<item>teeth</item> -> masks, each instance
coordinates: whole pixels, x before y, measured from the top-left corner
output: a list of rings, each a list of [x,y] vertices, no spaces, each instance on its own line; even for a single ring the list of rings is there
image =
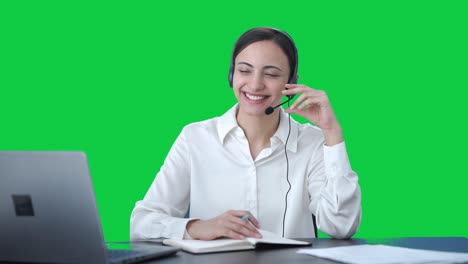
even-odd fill
[[[251,100],[261,100],[267,97],[268,96],[257,96],[251,95],[247,93],[245,93],[246,97],[250,99]]]

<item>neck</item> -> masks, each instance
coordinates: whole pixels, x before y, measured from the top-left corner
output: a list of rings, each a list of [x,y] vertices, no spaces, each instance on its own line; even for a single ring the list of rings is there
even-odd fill
[[[249,143],[257,145],[260,144],[264,145],[270,143],[270,139],[275,133],[279,125],[280,119],[280,114],[279,110],[275,110],[271,115],[258,116],[248,115],[239,110],[238,111],[236,117],[237,121],[239,125],[243,130],[249,142]]]

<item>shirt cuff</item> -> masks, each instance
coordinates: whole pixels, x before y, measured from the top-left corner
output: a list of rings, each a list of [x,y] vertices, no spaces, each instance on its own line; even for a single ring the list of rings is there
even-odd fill
[[[186,240],[194,240],[189,234],[187,230],[187,227],[186,227],[188,223],[189,222],[193,220],[200,220],[197,218],[189,218],[185,225],[185,230],[183,235],[183,239]]]
[[[193,240],[193,239],[189,234],[187,230],[188,229],[185,229],[183,237],[184,240]]]
[[[165,221],[163,230],[160,234],[160,237],[171,238],[182,239],[184,235],[184,232],[186,228],[187,222],[193,219],[184,218],[170,217]]]
[[[341,143],[331,146],[323,145],[324,157],[325,171],[328,177],[337,177],[341,175],[347,175],[351,170],[349,159],[347,153],[345,143],[341,141]]]

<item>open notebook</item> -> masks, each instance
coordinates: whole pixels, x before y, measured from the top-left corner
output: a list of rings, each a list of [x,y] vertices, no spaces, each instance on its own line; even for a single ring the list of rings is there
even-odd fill
[[[211,241],[195,240],[169,239],[163,240],[163,244],[173,246],[192,253],[206,253],[227,251],[244,250],[255,249],[256,247],[269,245],[277,247],[280,246],[307,246],[311,244],[307,242],[283,238],[273,233],[263,230],[259,230],[263,237],[261,239],[249,237],[243,240],[225,239],[209,240]]]

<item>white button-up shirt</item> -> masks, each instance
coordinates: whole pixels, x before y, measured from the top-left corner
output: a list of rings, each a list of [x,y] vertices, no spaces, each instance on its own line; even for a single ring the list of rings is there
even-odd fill
[[[217,216],[228,210],[248,210],[258,219],[261,228],[281,235],[283,230],[283,216],[285,208],[285,197],[289,187],[286,177],[287,173],[292,187],[288,195],[287,210],[285,220],[285,236],[295,238],[308,238],[315,237],[312,214],[316,216],[317,226],[321,231],[335,238],[346,238],[352,236],[359,226],[361,215],[361,194],[357,176],[351,169],[344,142],[330,147],[325,145],[322,131],[317,127],[307,124],[301,124],[292,119],[289,139],[286,147],[289,164],[288,170],[284,147],[288,134],[288,115],[280,108],[280,125],[270,141],[270,147],[262,150],[254,161],[251,155],[247,139],[236,121],[237,104],[223,116],[187,125],[176,140],[159,172],[143,200],[137,202],[131,216],[131,240],[163,237],[174,238],[183,238],[187,222],[192,219],[209,219]],[[189,207],[189,218],[184,218]]]

